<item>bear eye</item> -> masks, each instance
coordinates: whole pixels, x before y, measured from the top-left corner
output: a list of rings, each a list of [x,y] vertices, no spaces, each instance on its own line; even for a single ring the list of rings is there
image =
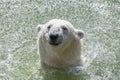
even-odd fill
[[[66,31],[68,29],[64,26],[62,26],[62,29]]]
[[[51,25],[50,25],[46,28],[48,28],[48,30],[53,26]]]

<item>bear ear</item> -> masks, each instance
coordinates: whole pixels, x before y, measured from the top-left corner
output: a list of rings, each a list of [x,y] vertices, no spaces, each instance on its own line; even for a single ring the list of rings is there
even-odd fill
[[[36,30],[37,32],[41,31],[43,25],[39,24],[38,26],[37,24]]]
[[[80,38],[78,39],[82,39],[84,36],[84,31],[76,29],[75,32],[77,36],[78,37]]]

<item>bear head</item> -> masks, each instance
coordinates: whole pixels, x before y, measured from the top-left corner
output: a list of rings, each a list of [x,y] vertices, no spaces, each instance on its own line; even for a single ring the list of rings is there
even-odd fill
[[[58,19],[55,19],[51,20],[45,24],[41,24],[37,26],[37,32],[40,33],[39,36],[42,36],[44,39],[47,45],[48,44],[52,46],[58,46],[64,43],[66,43],[66,41],[69,41],[73,39],[78,39],[78,40],[83,38],[84,36],[84,32],[83,31],[79,29],[75,29],[71,23],[65,20]]]

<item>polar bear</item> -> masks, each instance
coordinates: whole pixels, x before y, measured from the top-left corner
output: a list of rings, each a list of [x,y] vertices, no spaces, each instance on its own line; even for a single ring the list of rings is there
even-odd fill
[[[83,64],[82,60],[81,51],[81,40],[84,36],[84,32],[83,31],[79,29],[75,29],[71,23],[65,20],[57,19],[53,19],[49,21],[45,24],[41,24],[37,26],[38,36],[38,50],[40,55],[41,63],[41,64],[43,68],[49,67],[54,68],[59,68],[64,69],[70,67],[79,66]]]

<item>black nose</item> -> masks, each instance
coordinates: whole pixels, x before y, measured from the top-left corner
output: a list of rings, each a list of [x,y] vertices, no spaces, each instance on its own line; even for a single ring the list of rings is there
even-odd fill
[[[58,34],[50,34],[50,39],[53,41],[57,40],[59,36]]]

